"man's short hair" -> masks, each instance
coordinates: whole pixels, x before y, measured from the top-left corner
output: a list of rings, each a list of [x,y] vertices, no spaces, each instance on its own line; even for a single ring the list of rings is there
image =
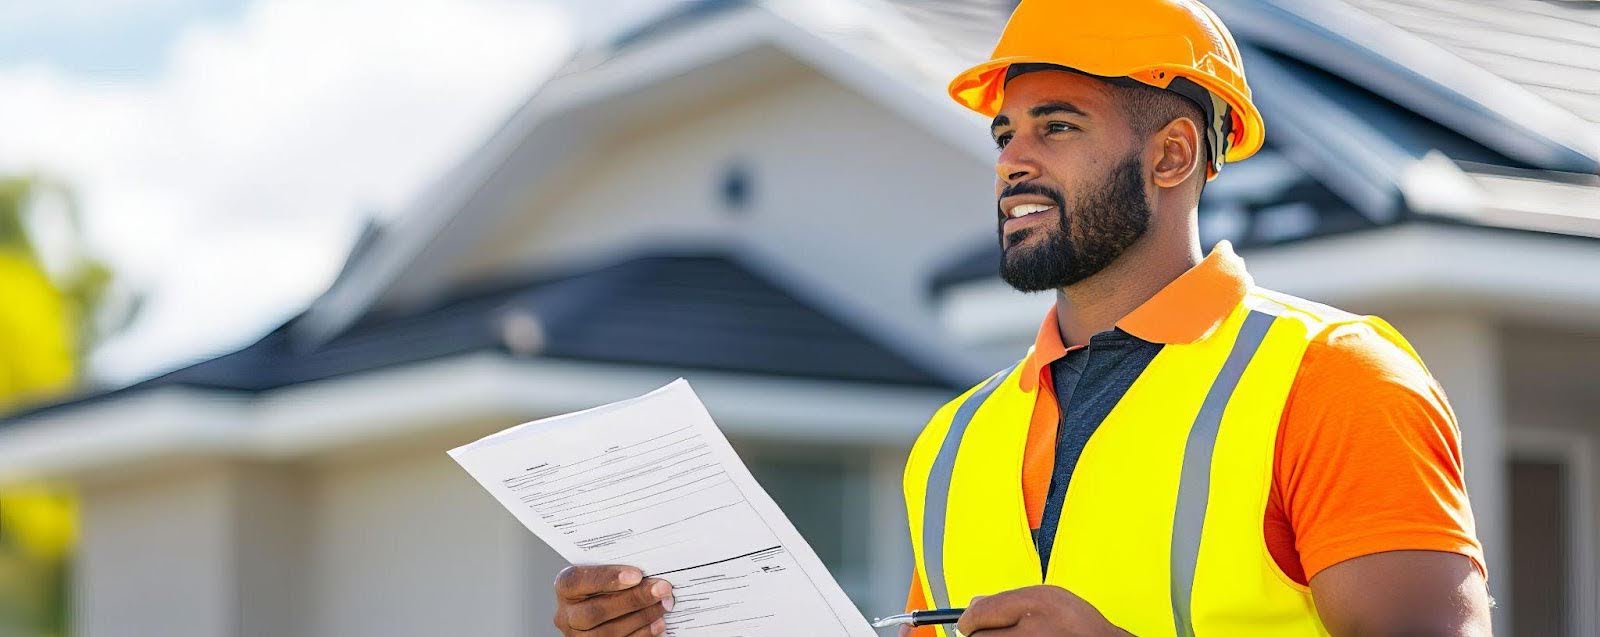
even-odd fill
[[[1204,138],[1207,133],[1207,121],[1201,108],[1191,100],[1174,92],[1137,82],[1123,83],[1107,83],[1120,103],[1136,134],[1143,137],[1149,136],[1177,118],[1186,117],[1193,122],[1200,136],[1198,143],[1202,169],[1210,164],[1210,149]]]

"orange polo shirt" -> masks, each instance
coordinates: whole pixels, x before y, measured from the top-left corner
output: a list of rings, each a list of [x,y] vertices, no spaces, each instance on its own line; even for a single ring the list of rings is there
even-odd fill
[[[1393,550],[1434,550],[1466,555],[1484,572],[1483,560],[1465,490],[1459,430],[1442,388],[1420,364],[1364,323],[1337,327],[1318,336],[1307,348],[1282,415],[1276,449],[1272,491],[1262,520],[1266,549],[1286,575],[1302,585],[1328,566],[1356,557]],[[1228,242],[1221,242],[1209,255],[1115,324],[1139,339],[1160,343],[1188,343],[1198,340],[1231,312],[1253,282]],[[1064,345],[1053,308],[1043,321],[1020,380],[1024,390],[1041,392],[1033,411],[1020,484],[1032,528],[1039,528],[1054,467],[1059,410],[1048,365],[1081,345]],[[925,607],[919,577],[913,576],[908,609]]]

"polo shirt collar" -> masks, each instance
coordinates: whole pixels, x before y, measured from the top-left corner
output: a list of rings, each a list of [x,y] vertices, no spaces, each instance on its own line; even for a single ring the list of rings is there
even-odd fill
[[[1115,323],[1115,327],[1145,341],[1166,344],[1192,343],[1210,335],[1244,297],[1253,282],[1241,258],[1236,255],[1228,241],[1220,241],[1203,260],[1182,274]],[[1036,388],[1043,368],[1064,356],[1068,350],[1062,340],[1056,320],[1056,310],[1053,306],[1044,318],[1020,379],[1022,390],[1032,392]]]

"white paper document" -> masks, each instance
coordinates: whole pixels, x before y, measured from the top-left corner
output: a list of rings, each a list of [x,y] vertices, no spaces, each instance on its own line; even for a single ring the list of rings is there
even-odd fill
[[[521,425],[450,451],[452,457],[538,537],[574,564],[626,564],[673,583],[674,609],[666,615],[667,634],[673,637],[794,636],[870,636],[875,634],[802,537],[743,465],[686,381],[681,379],[641,397]]]

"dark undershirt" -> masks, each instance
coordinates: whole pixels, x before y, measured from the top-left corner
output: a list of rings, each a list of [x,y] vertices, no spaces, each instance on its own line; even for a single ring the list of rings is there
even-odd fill
[[[1048,367],[1061,414],[1057,434],[1054,469],[1040,526],[1034,533],[1042,570],[1047,569],[1065,495],[1077,463],[1089,439],[1102,421],[1162,348],[1162,344],[1142,340],[1118,328],[1092,335],[1087,346],[1070,351]]]

